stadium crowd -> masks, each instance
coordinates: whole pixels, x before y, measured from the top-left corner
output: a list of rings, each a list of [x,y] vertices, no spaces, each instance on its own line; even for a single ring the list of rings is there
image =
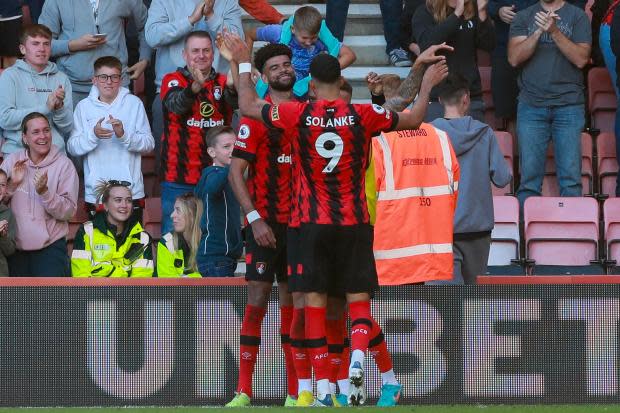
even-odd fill
[[[547,0],[380,0],[388,60],[392,66],[411,67],[406,79],[370,72],[366,79],[373,104],[352,103],[352,88],[340,71],[356,62],[354,49],[342,43],[349,1],[326,0],[326,21],[315,7],[303,6],[287,19],[265,0],[72,0],[4,0],[0,6],[0,57],[0,128],[2,160],[0,175],[0,275],[50,277],[232,277],[245,251],[248,300],[241,332],[239,385],[231,407],[251,404],[252,376],[260,342],[260,328],[274,280],[279,286],[282,344],[287,366],[287,405],[364,404],[364,353],[369,348],[382,374],[381,405],[395,405],[401,392],[380,327],[370,315],[370,297],[378,285],[428,284],[473,284],[486,269],[494,223],[491,184],[502,188],[514,181],[491,126],[487,125],[477,51],[490,52],[494,112],[518,141],[517,196],[522,207],[528,197],[541,195],[548,145],[553,143],[560,196],[582,196],[581,138],[586,116],[583,70],[592,61],[606,65],[618,91],[616,54],[620,52],[620,15],[614,13],[620,1],[595,1],[589,20],[583,1]],[[161,235],[145,230],[147,195],[143,164],[154,154],[161,202]],[[242,26],[241,7],[266,25],[256,28]],[[148,90],[149,102],[131,93],[141,84]],[[268,42],[251,59],[254,41]],[[312,369],[317,381],[317,398],[312,394]],[[349,352],[347,312],[352,321]]]

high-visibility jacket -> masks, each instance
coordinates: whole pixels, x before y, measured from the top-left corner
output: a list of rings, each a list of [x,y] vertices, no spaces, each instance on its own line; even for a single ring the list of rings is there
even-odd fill
[[[186,268],[185,251],[190,249],[181,247],[175,249],[172,233],[166,233],[158,243],[157,252],[157,276],[161,278],[192,277],[200,278],[201,274],[198,272],[192,272],[191,269]],[[185,243],[181,236],[178,241],[181,243]]]
[[[453,222],[456,206],[459,175],[458,161],[446,133],[424,122],[419,129],[384,133],[373,139],[372,145],[377,199],[374,232],[374,253],[380,285],[398,285],[444,279],[451,279],[453,274]]]
[[[153,277],[154,267],[151,246],[151,238],[143,229],[138,221],[131,220],[126,224],[131,227],[116,237],[115,228],[108,223],[104,213],[98,213],[92,221],[88,221],[79,228],[74,243],[74,247],[71,258],[72,277]]]

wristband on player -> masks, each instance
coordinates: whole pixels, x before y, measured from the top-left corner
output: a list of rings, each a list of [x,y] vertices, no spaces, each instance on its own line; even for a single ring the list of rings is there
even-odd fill
[[[239,71],[238,69],[239,74],[247,73],[251,73],[252,69],[251,63],[247,62],[243,62],[245,63],[239,63]]]
[[[262,218],[261,217],[257,210],[253,210],[246,215],[246,218],[248,222],[248,224],[252,224],[255,221]]]

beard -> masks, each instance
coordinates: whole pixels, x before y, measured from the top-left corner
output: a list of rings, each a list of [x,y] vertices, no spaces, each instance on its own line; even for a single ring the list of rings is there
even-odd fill
[[[289,81],[281,81],[277,79],[269,82],[269,86],[273,89],[277,91],[281,91],[283,92],[290,91],[293,87],[296,81],[296,77],[294,73],[293,73]]]

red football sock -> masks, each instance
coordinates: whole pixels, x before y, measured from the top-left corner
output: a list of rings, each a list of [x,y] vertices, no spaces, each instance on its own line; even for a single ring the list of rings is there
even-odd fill
[[[293,316],[293,306],[280,306],[281,325],[280,329],[282,348],[285,358],[285,363],[287,375],[287,379],[288,395],[297,396],[297,378],[293,358],[293,353],[291,347],[290,333]]]
[[[349,304],[349,308],[350,316],[352,321],[351,326],[351,351],[359,350],[363,352],[367,350],[373,325],[373,321],[370,309],[370,301],[358,301]]]
[[[330,367],[328,355],[328,350],[326,336],[326,309],[322,307],[315,307],[305,306],[305,320],[306,346],[311,359],[312,367],[314,371],[316,381],[330,379]]]
[[[380,327],[373,318],[373,327],[371,335],[372,337],[369,342],[369,351],[375,361],[380,372],[384,373],[392,369],[393,367],[391,356],[387,347],[387,343],[385,342],[384,335]]]
[[[294,357],[293,359],[296,375],[298,379],[311,379],[312,376],[311,365],[305,346],[305,313],[303,308],[295,308],[293,312],[293,317],[290,330],[291,348]]]
[[[265,308],[248,305],[246,305],[241,331],[240,340],[240,358],[239,375],[237,392],[243,392],[252,398],[252,377],[261,340],[261,325],[266,312]]]
[[[344,321],[343,319],[335,320],[328,320],[326,322],[326,328],[329,357],[330,367],[330,382],[335,384],[341,366],[343,361],[342,355],[343,351],[344,333],[343,327]]]

